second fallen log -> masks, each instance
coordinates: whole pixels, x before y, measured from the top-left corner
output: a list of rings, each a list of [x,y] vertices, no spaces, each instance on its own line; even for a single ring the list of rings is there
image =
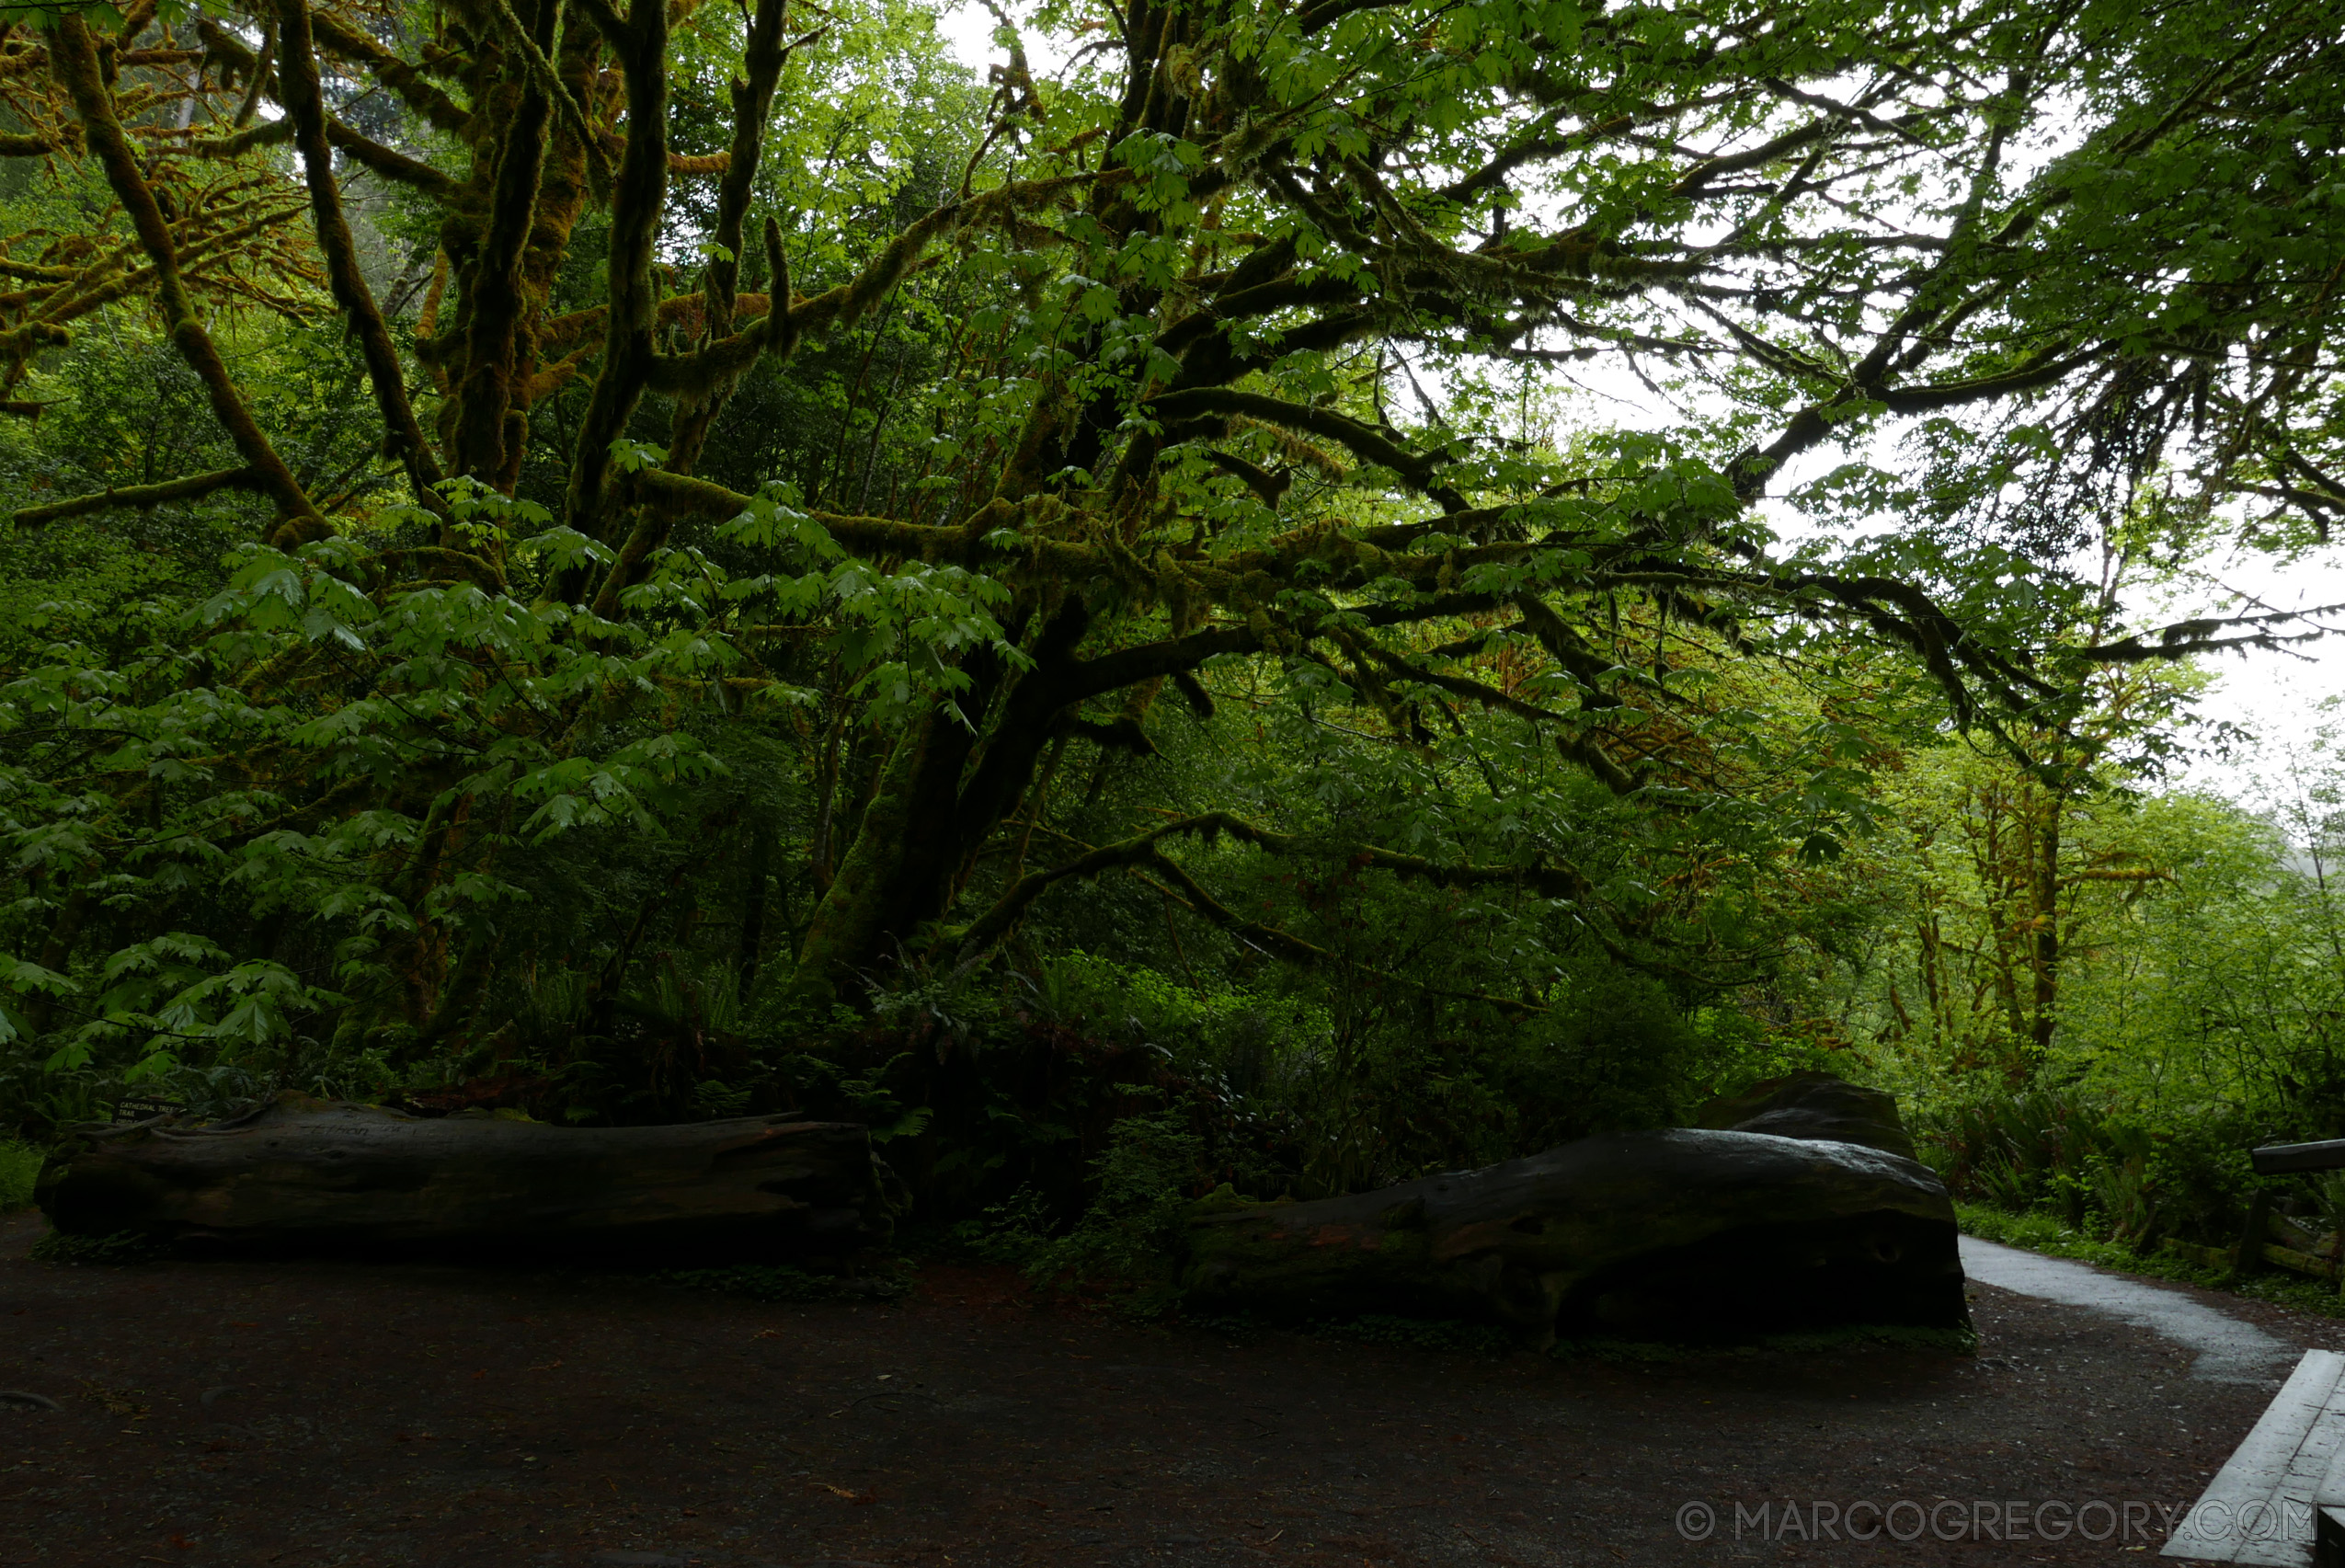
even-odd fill
[[[1934,1175],[1914,1161],[1862,1145],[1729,1130],[1674,1129],[1593,1138],[1504,1163],[1318,1202],[1264,1204],[1209,1198],[1192,1212],[1184,1293],[1193,1310],[1297,1318],[1377,1313],[1474,1317],[1509,1325],[1535,1343],[1574,1333],[1703,1338],[1857,1323],[1966,1328],[1968,1320],[1951,1201]]]
[[[666,1258],[769,1260],[841,1258],[887,1240],[892,1229],[891,1183],[862,1127],[772,1116],[666,1126],[579,1129],[492,1118],[417,1118],[383,1107],[327,1102],[290,1092],[253,1115],[212,1126],[180,1126],[167,1119],[86,1134],[51,1157],[35,1196],[58,1231],[89,1237],[132,1232],[163,1242],[264,1251],[569,1255],[605,1260]]]

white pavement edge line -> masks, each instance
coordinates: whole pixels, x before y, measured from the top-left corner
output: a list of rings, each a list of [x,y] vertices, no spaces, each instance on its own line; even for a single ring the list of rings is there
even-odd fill
[[[2312,1561],[2309,1528],[2301,1542],[2284,1539],[2287,1521],[2276,1518],[2273,1511],[2288,1487],[2292,1469],[2339,1395],[2340,1379],[2345,1378],[2345,1356],[2325,1350],[2308,1350],[2259,1420],[2202,1494],[2161,1552],[2167,1557],[2262,1565],[2266,1568],[2299,1568]],[[2259,1526],[2245,1539],[2232,1527],[2244,1512],[2260,1507]],[[2318,1484],[2318,1476],[2307,1476],[2306,1494]],[[2222,1529],[2221,1539],[2205,1532],[2210,1527]]]

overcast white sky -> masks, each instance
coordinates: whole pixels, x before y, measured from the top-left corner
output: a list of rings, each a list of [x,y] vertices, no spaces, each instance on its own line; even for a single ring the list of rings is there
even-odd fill
[[[2345,696],[2345,638],[2308,645],[2295,653],[2252,652],[2211,662],[2217,681],[2200,706],[2204,716],[2231,722],[2258,736],[2266,747],[2281,747],[2319,723],[2318,704],[2332,696]],[[2221,565],[2217,575],[2228,585],[2276,607],[2306,607],[2345,601],[2345,547],[2283,568],[2252,554]],[[963,4],[940,12],[938,28],[957,58],[981,74],[997,54],[989,40],[994,21],[980,4]],[[2174,779],[2174,784],[2250,796],[2260,760],[2251,752],[2225,761],[2208,755],[2192,762]],[[1037,74],[1053,69],[1061,52],[1030,32],[1024,41]],[[1642,387],[1623,374],[1618,393],[1623,402],[1642,406],[1652,401]],[[2211,607],[2209,603],[2174,605],[2168,618],[2177,619]],[[1015,14],[1024,8],[1013,2],[1005,7]]]
[[[2345,638],[2306,645],[2294,654],[2257,652],[2223,658],[2207,665],[2218,681],[2199,707],[2206,718],[2229,720],[2256,734],[2268,750],[2305,737],[2322,719],[2317,705],[2326,699],[2345,694]],[[2327,556],[2282,568],[2261,557],[2236,562],[2224,575],[2229,583],[2278,607],[2308,607],[2345,601],[2345,570],[2333,549]],[[2194,763],[2178,782],[2244,797],[2250,795],[2259,759],[2251,754],[2227,762],[2209,757]]]

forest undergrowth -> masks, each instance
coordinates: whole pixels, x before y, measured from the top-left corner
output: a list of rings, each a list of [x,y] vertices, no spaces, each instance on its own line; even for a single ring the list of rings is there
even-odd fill
[[[605,0],[146,0],[0,16],[0,1206],[69,1127],[157,1113],[217,1118],[284,1093],[604,1128],[781,1113],[866,1125],[933,1242],[1161,1307],[1177,1214],[1208,1193],[1315,1199],[1692,1118],[1708,1097],[1807,1069],[1887,1089],[1963,1202],[2137,1253],[2232,1245],[2256,1193],[2251,1143],[2345,1135],[2345,747],[2331,727],[2252,738],[2211,697],[2213,658],[2274,656],[2336,625],[2224,587],[2236,551],[2310,572],[2345,511],[2338,325],[2345,310],[2345,0],[2224,7],[1928,0],[1588,5],[1577,0],[1080,0],[998,14],[984,72],[957,59],[922,0],[624,6]],[[2300,1182],[2265,1191],[2285,1222],[2337,1231],[2337,1192]],[[2234,799],[2184,787],[2190,763],[2220,751],[2257,783]]]

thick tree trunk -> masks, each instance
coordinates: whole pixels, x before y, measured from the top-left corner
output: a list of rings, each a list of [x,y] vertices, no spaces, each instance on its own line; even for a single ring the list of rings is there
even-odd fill
[[[807,923],[788,992],[802,1008],[827,1008],[845,984],[917,945],[921,929],[948,913],[984,844],[1026,795],[1046,747],[1058,734],[1061,714],[1086,693],[1067,682],[1073,653],[1090,624],[1080,597],[1071,594],[1032,646],[1033,669],[1015,675],[989,652],[973,656],[965,666],[973,682],[958,698],[962,713],[990,715],[979,736],[955,715],[934,710],[908,727],[887,754],[851,844]],[[996,710],[992,695],[1005,680],[1012,683]]]
[[[2035,912],[2033,933],[2030,1059],[2027,1066],[2031,1074],[2048,1063],[2058,1023],[2058,990],[2062,953],[2060,876],[2064,810],[2064,796],[2047,791],[2042,805],[2042,818],[2030,855]]]
[[[483,1117],[415,1118],[385,1108],[322,1101],[290,1092],[258,1112],[226,1123],[179,1129],[166,1119],[89,1134],[60,1150],[44,1171],[37,1198],[59,1231],[80,1235],[143,1234],[164,1242],[273,1251],[563,1254],[609,1260],[673,1257],[774,1261],[844,1257],[887,1239],[892,1228],[894,1178],[874,1157],[864,1127],[769,1116],[659,1127],[580,1129]]]
[[[1510,1325],[1536,1345],[1583,1333],[1704,1338],[1860,1323],[1963,1327],[1968,1322],[1951,1203],[1932,1173],[1910,1160],[1860,1145],[1730,1130],[1676,1129],[1594,1138],[1482,1170],[1446,1174],[1370,1193],[1314,1202],[1252,1205],[1207,1199],[1193,1211],[1184,1288],[1192,1310],[1294,1318],[1371,1312],[1471,1317]]]
[[[775,836],[770,817],[761,817],[753,828],[747,868],[747,887],[738,941],[736,963],[736,995],[745,1000],[751,995],[761,957],[768,902],[768,888]]]

